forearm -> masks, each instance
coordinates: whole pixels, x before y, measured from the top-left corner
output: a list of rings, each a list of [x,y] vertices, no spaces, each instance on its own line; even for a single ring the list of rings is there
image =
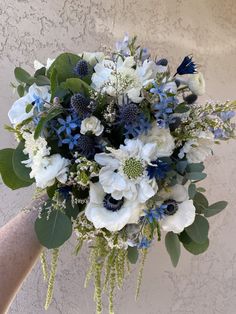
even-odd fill
[[[22,212],[0,229],[0,314],[4,313],[8,308],[11,302],[24,279],[31,269],[39,255],[41,250],[41,247],[36,237],[34,230],[34,223],[37,216],[37,210],[33,210],[29,212]],[[39,205],[35,201],[31,206]]]

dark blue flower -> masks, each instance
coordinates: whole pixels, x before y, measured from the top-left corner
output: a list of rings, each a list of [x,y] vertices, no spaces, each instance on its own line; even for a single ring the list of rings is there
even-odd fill
[[[193,74],[197,72],[197,68],[196,64],[192,60],[192,56],[186,56],[183,60],[182,62],[177,69],[177,71],[175,75],[179,74],[180,75],[189,74]]]
[[[70,194],[70,193],[72,189],[70,186],[64,186],[60,187],[57,189],[59,193],[63,198],[63,199],[67,200],[69,198]]]
[[[142,238],[137,247],[139,248],[137,249],[145,249],[150,247],[151,242],[152,241],[148,240],[145,236],[143,237]]]
[[[124,134],[126,138],[135,138],[142,134],[147,134],[148,131],[151,127],[151,125],[149,121],[145,116],[143,113],[140,113],[138,117],[137,121],[133,121],[133,123],[130,123],[124,124]]]
[[[71,150],[75,149],[73,148],[78,145],[78,139],[80,138],[80,134],[76,134],[74,135],[70,135],[64,139],[62,140],[62,144],[67,144],[69,145],[69,149]]]
[[[165,162],[159,159],[155,160],[157,161],[152,162],[152,165],[148,165],[147,170],[149,178],[151,179],[156,178],[154,179],[158,180],[162,179],[161,180],[165,178],[167,174],[171,169],[168,163]]]
[[[71,131],[77,128],[78,127],[78,123],[73,119],[72,119],[71,115],[69,115],[65,118],[67,119],[58,118],[57,120],[61,126],[57,130],[57,134],[60,134],[65,131],[67,135],[71,135]]]
[[[90,136],[86,135],[81,135],[78,141],[77,149],[79,153],[83,156],[84,156],[88,159],[92,159],[97,151],[98,145],[96,141],[95,137]]]

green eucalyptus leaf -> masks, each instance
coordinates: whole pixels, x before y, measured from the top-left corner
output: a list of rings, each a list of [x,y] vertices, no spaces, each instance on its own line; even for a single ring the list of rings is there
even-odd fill
[[[18,82],[28,83],[31,78],[31,75],[26,71],[20,67],[16,67],[14,71],[15,77]]]
[[[28,105],[27,103],[26,109],[26,113],[28,113],[32,110],[33,106],[33,105],[29,103]]]
[[[0,173],[3,181],[5,185],[14,190],[24,187],[26,187],[32,184],[32,182],[28,182],[20,179],[16,174],[13,167],[13,161],[12,163],[13,157],[13,155],[15,151],[16,150],[9,148],[1,150],[0,151]]]
[[[50,67],[47,72],[47,76],[50,78],[54,67],[57,71],[58,79],[59,84],[61,82],[67,81],[65,80],[69,78],[79,77],[75,74],[74,69],[78,61],[82,58],[77,55],[70,53],[63,53],[57,57]]]
[[[193,199],[196,193],[196,185],[193,183],[192,182],[189,186],[188,190],[189,198],[192,199]]]
[[[209,241],[208,237],[203,243],[197,243],[193,241],[192,240],[187,234],[184,230],[179,236],[179,238],[183,245],[185,249],[189,252],[194,255],[198,255],[203,253],[208,249],[209,245]]]
[[[46,72],[46,67],[42,66],[40,69],[36,70],[36,73],[35,71],[34,77],[37,78],[39,76],[45,76]]]
[[[192,225],[188,226],[185,230],[187,234],[194,242],[202,244],[203,243],[205,243],[208,237],[209,225],[207,219],[200,215],[196,215],[195,219]]]
[[[203,163],[202,162],[200,163],[192,163],[188,164],[187,168],[186,169],[187,172],[202,172],[204,169],[205,168]]]
[[[194,203],[198,203],[197,204],[202,206],[203,208],[207,208],[209,206],[208,201],[204,194],[200,193],[201,192],[196,192],[196,193],[193,200],[194,200]]]
[[[129,261],[131,262],[129,263],[135,264],[137,262],[139,255],[139,253],[137,247],[133,247],[129,246],[128,248],[128,252],[127,256]]]
[[[199,181],[205,179],[207,175],[206,173],[198,172],[190,172],[185,175],[186,179],[194,181]]]
[[[48,219],[47,214],[42,215],[41,218],[37,218],[35,222],[35,229],[39,242],[45,247],[49,249],[58,248],[67,241],[70,237],[72,233],[72,223],[68,216],[58,210],[53,210],[50,214]]]
[[[219,213],[224,209],[227,207],[228,203],[225,201],[221,201],[217,202],[211,205],[206,209],[205,208],[204,215],[206,217],[210,217],[215,215]]]
[[[22,162],[28,159],[28,156],[23,153],[24,146],[24,142],[23,141],[19,143],[17,147],[14,151],[12,158],[12,162],[14,171],[18,177],[22,180],[27,182],[31,185],[34,181],[34,179],[31,179],[30,176],[31,168],[26,167]]]
[[[168,232],[166,235],[165,240],[165,245],[172,262],[172,264],[175,268],[177,266],[180,256],[180,252],[181,252],[179,239],[177,235],[178,234],[176,234],[172,232]]]
[[[50,78],[51,94],[51,102],[52,102],[56,94],[56,92],[58,85],[57,72],[56,68],[53,68],[51,72]]]
[[[186,160],[181,160],[179,161],[178,161],[176,165],[176,169],[180,174],[184,174],[186,168],[188,164]]]
[[[50,85],[50,81],[46,76],[42,75],[38,75],[35,79],[35,83],[39,86],[41,86]]]
[[[24,95],[25,90],[23,85],[18,85],[17,88],[17,92],[19,96],[19,97],[23,97]]]

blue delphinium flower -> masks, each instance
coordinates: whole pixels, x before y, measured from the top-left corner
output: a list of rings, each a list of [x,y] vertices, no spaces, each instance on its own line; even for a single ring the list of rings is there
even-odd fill
[[[165,178],[167,174],[171,169],[169,164],[159,159],[155,160],[157,161],[152,162],[152,165],[148,165],[147,170],[149,178],[151,179],[156,178],[154,179],[158,180],[162,179],[161,180]]]
[[[41,112],[43,109],[44,104],[44,100],[42,98],[35,94],[33,94],[34,104],[34,105],[38,112]]]
[[[177,71],[175,75],[179,74],[180,75],[189,74],[193,74],[197,72],[197,67],[194,61],[192,61],[192,56],[186,56],[183,60],[182,62],[177,69]]]
[[[153,209],[148,210],[144,210],[145,215],[144,218],[145,218],[147,222],[152,224],[154,221],[158,221],[162,219],[163,218],[165,214],[165,210],[167,206],[164,204],[161,205]]]
[[[167,96],[166,91],[164,91],[164,85],[159,85],[154,81],[153,83],[154,87],[150,89],[150,92],[153,94],[155,94],[159,96],[159,99],[161,103]]]
[[[224,130],[220,128],[216,128],[218,129],[213,130],[214,138],[216,139],[220,139],[227,138],[227,137]]]
[[[66,132],[67,135],[71,135],[72,130],[76,129],[78,126],[78,125],[72,117],[71,115],[68,115],[65,120],[61,118],[59,118],[57,119],[60,125],[61,125],[57,131],[57,134],[61,134],[62,132]]]
[[[139,248],[137,249],[145,249],[150,247],[151,241],[152,240],[148,240],[145,236],[143,237],[142,238],[137,247]]]
[[[71,135],[71,133],[69,136],[62,140],[62,144],[67,144],[69,145],[69,149],[71,150],[75,149],[73,148],[78,145],[78,139],[80,138],[80,134]]]
[[[124,134],[126,138],[135,138],[142,134],[147,134],[148,131],[151,127],[151,125],[148,119],[142,113],[138,116],[138,120],[133,122],[134,123],[129,123],[124,125]]]

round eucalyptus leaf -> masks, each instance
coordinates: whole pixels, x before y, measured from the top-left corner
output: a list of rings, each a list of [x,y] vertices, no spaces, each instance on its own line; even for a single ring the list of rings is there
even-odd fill
[[[195,242],[200,244],[205,243],[208,237],[209,225],[207,219],[200,215],[196,215],[195,219],[192,225],[188,226],[185,230],[188,236]]]

